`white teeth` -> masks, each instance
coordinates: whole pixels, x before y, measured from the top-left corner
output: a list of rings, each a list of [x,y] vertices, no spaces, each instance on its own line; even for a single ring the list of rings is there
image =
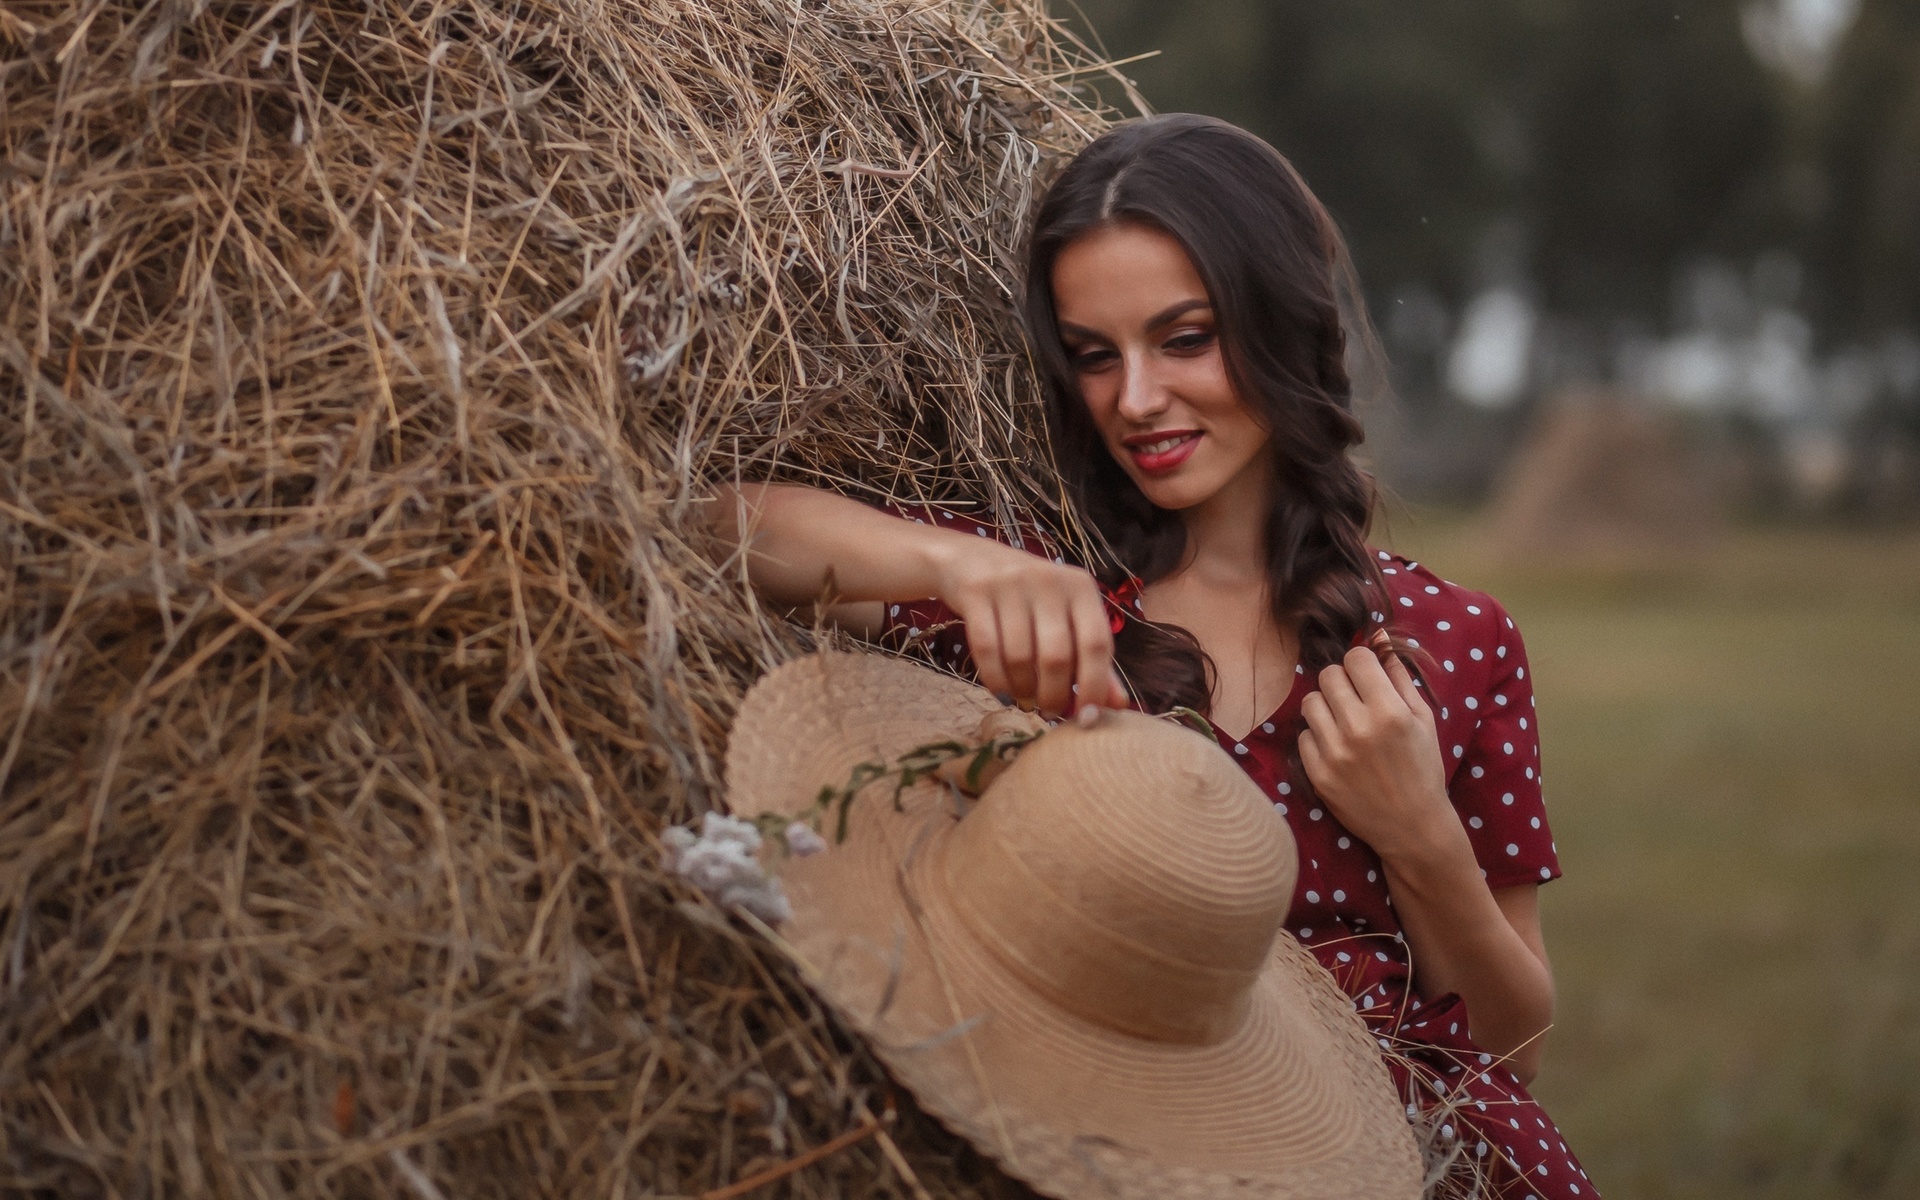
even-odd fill
[[[1178,435],[1159,441],[1142,445],[1137,448],[1138,453],[1151,454],[1157,454],[1166,452],[1188,440],[1191,435]]]

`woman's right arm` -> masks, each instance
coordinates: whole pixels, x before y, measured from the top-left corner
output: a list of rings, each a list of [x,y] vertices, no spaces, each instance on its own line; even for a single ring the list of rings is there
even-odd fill
[[[879,632],[883,602],[937,597],[965,622],[972,657],[982,685],[1053,714],[1070,711],[1076,694],[1110,706],[1125,706],[1126,694],[1111,670],[1112,638],[1102,595],[1090,574],[993,541],[899,518],[838,495],[800,486],[751,484],[719,489],[710,503],[710,521],[717,534],[743,550],[749,583],[767,601],[798,608],[831,599],[835,622],[867,637]]]

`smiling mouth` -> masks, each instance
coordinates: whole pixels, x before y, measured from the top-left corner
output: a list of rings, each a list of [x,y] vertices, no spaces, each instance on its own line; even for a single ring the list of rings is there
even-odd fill
[[[1139,435],[1124,442],[1135,463],[1140,469],[1149,473],[1158,473],[1175,469],[1191,455],[1201,435],[1198,430],[1182,430],[1158,434]]]

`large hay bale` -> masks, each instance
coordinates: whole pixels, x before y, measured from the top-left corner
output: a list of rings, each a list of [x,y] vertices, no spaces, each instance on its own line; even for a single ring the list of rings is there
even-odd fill
[[[658,874],[654,832],[715,804],[725,727],[745,683],[806,639],[750,609],[737,566],[715,566],[687,503],[713,477],[786,471],[876,492],[963,491],[1008,513],[1035,503],[1034,391],[1011,314],[1015,246],[1040,168],[1102,127],[1070,85],[1086,64],[1031,0],[477,0],[449,6],[396,0],[10,0],[0,19],[0,582],[0,1187],[58,1196],[592,1196],[700,1192],[826,1141],[880,1108],[880,1076],[822,1017],[781,960]],[[1010,1186],[911,1112],[894,1129],[791,1176],[788,1195],[977,1194]]]
[[[1550,398],[1508,466],[1489,506],[1491,545],[1499,556],[1517,562],[1609,570],[1633,570],[1672,564],[1709,546],[1724,526],[1725,508],[1712,461],[1686,441],[1675,420],[1652,410],[1644,400],[1615,391],[1590,387],[1569,390]]]

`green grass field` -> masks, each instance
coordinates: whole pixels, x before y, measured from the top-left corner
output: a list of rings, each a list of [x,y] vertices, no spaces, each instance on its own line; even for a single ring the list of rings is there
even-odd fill
[[[1801,530],[1735,531],[1691,566],[1624,574],[1550,573],[1498,562],[1473,522],[1418,513],[1398,515],[1382,542],[1423,558],[1449,578],[1496,593],[1521,623],[1538,678],[1546,789],[1566,877],[1542,893],[1560,993],[1558,1021],[1537,1090],[1608,1200],[1683,1198],[1920,1197],[1920,536]]]

